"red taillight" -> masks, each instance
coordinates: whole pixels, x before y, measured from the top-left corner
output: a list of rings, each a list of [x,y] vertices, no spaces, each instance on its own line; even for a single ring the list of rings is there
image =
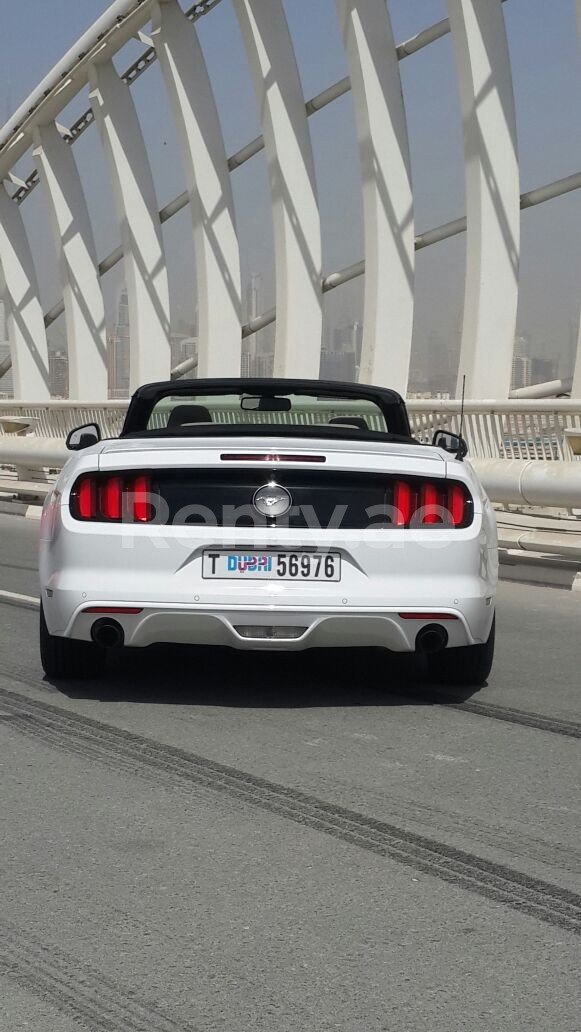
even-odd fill
[[[453,525],[456,527],[460,526],[465,522],[467,498],[464,487],[458,483],[448,485],[447,500],[447,508],[450,513]]]
[[[100,513],[105,519],[112,520],[121,520],[123,512],[123,479],[119,476],[112,476],[102,481],[100,485],[99,500]]]
[[[422,485],[420,496],[420,518],[421,524],[427,524],[431,525],[443,522],[442,514],[443,502],[443,497],[441,492],[435,484],[431,483],[426,483]]]
[[[132,507],[133,519],[138,522],[150,522],[153,518],[153,511],[150,499],[151,495],[151,481],[149,477],[144,475],[136,477],[132,486]]]
[[[408,526],[415,508],[415,502],[416,494],[409,483],[402,481],[396,481],[394,487],[394,521],[396,526],[400,527],[404,527]]]
[[[154,507],[152,501],[152,484],[150,476],[120,473],[108,476],[93,475],[81,477],[73,489],[70,504],[72,515],[79,520],[98,520],[119,522],[124,519],[128,522],[138,522],[143,523],[152,521],[154,517]]]
[[[461,527],[470,522],[470,495],[465,486],[459,482],[435,481],[413,481],[395,480],[393,487],[393,506],[394,510],[393,525],[402,528],[420,528],[426,526]]]
[[[97,512],[97,486],[94,477],[85,477],[80,482],[78,486],[76,497],[77,510],[79,518],[87,520],[96,518]]]

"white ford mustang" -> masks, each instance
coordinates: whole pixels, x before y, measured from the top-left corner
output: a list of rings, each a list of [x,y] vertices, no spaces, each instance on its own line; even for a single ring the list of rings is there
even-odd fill
[[[497,542],[493,509],[465,455],[463,439],[439,430],[430,447],[412,439],[404,401],[394,391],[360,385],[295,380],[235,379],[162,382],[142,387],[133,395],[120,438],[102,440],[97,425],[82,427],[69,434],[68,445],[75,453],[65,466],[45,504],[41,526],[41,658],[46,674],[55,678],[93,674],[101,668],[108,648],[166,643],[210,644],[265,651],[345,646],[382,646],[396,652],[425,651],[431,678],[449,683],[482,684],[490,672],[494,647],[494,600],[497,577]]]

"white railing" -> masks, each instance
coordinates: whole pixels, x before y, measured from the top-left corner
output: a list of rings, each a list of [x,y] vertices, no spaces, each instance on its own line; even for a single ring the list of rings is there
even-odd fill
[[[115,437],[120,433],[128,404],[126,400],[106,402],[83,403],[63,400],[39,403],[27,403],[8,401],[0,401],[0,435],[6,432],[3,422],[12,418],[30,420],[30,431],[34,436],[65,439],[70,430],[81,425],[94,422],[98,424],[104,437]]]
[[[545,400],[469,401],[465,404],[462,432],[468,443],[470,456],[476,459],[519,459],[564,460],[573,458],[565,431],[581,431],[581,400],[569,399]],[[64,439],[70,430],[85,423],[97,422],[104,437],[118,437],[129,402],[121,400],[100,403],[82,403],[70,401],[58,401],[25,404],[13,401],[0,401],[0,435],[6,432],[6,423],[11,417],[30,421],[30,432],[38,437]],[[446,428],[458,433],[460,429],[460,401],[412,400],[407,403],[413,435],[427,444],[437,428]],[[214,420],[226,422],[239,421],[241,417],[230,408],[214,411]],[[285,412],[270,416],[278,422],[285,422]],[[366,411],[365,416],[370,424],[374,421]],[[257,414],[247,414],[251,420]]]
[[[518,459],[567,460],[573,457],[567,441],[566,431],[577,430],[581,433],[581,400],[572,399],[544,400],[471,401],[465,403],[461,434],[467,439],[470,456],[477,459]],[[407,403],[414,436],[425,442],[429,441],[434,431],[441,427],[460,433],[460,401],[420,400]]]

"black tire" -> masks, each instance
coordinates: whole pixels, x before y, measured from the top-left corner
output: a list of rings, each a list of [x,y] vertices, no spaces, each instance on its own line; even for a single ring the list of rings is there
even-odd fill
[[[483,644],[445,649],[427,656],[429,677],[433,681],[440,684],[460,685],[474,687],[480,687],[485,683],[490,673],[493,663],[495,639],[495,618],[494,616],[488,640]]]
[[[105,657],[105,650],[91,642],[87,642],[51,635],[48,630],[42,606],[40,612],[40,653],[42,666],[47,676],[56,679],[66,679],[94,677],[99,675],[103,668]]]

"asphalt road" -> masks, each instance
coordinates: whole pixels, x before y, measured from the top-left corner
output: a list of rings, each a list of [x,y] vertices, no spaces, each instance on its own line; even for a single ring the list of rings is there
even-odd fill
[[[295,1030],[491,1032],[577,1032],[581,1027],[576,973],[580,925],[579,738],[581,731],[581,597],[561,590],[504,585],[499,597],[497,659],[488,687],[473,695],[437,696],[423,683],[421,666],[376,651],[307,653],[265,659],[258,654],[165,648],[116,657],[103,680],[56,687],[43,679],[37,655],[37,613],[0,602],[0,1031],[119,1032],[290,1032]],[[0,589],[36,595],[36,523],[0,515]]]

